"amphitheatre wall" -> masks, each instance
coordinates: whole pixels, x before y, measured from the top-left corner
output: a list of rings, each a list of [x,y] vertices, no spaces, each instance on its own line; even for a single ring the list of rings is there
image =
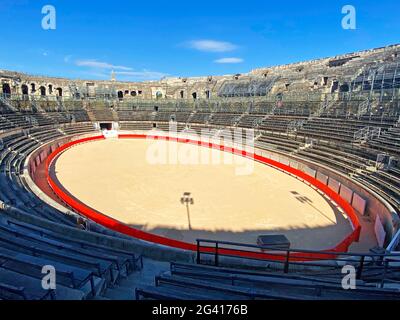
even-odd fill
[[[186,100],[215,98],[231,92],[236,92],[241,87],[249,88],[248,83],[256,85],[264,83],[259,92],[254,91],[254,95],[313,93],[318,96],[335,92],[346,92],[352,80],[363,72],[384,63],[394,63],[399,60],[400,45],[393,45],[388,47],[347,54],[334,57],[273,67],[254,69],[248,73],[232,75],[196,77],[180,77],[164,78],[158,81],[136,82],[123,82],[113,79],[106,81],[70,79],[36,76],[16,72],[0,70],[0,81],[3,88],[3,93],[39,97],[75,97],[78,92],[80,97],[94,97],[100,94],[117,94],[118,99],[177,99]]]

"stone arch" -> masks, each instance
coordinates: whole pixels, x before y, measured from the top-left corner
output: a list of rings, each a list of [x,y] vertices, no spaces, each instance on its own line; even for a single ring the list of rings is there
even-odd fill
[[[193,99],[196,100],[197,98],[197,92],[193,92],[192,95]]]
[[[335,93],[339,88],[339,81],[335,79],[332,82],[331,89],[331,93]]]
[[[123,99],[124,95],[123,91],[118,91],[118,93],[117,94],[119,99]]]
[[[339,89],[340,92],[349,92],[350,90],[349,84],[347,83],[345,83],[341,85]]]
[[[183,99],[184,99],[185,92],[182,90],[180,92],[180,98]]]
[[[21,87],[21,91],[22,95],[27,96],[25,95],[29,95],[29,89],[27,85],[25,84],[24,83]]]
[[[137,96],[137,92],[135,91],[131,91],[131,95],[132,97],[136,97]]]
[[[36,84],[35,83],[31,83],[31,92],[33,95],[36,91]]]
[[[41,97],[42,96],[46,96],[46,87],[45,86],[41,86],[39,89]]]
[[[48,91],[49,95],[52,95],[53,93],[53,86],[54,85],[50,84],[48,86]]]
[[[57,87],[59,88],[56,88],[56,95],[60,97],[64,96],[63,95],[63,91],[61,87]]]
[[[11,88],[9,83],[3,83],[2,88],[2,92],[4,96],[10,96],[11,94]]]

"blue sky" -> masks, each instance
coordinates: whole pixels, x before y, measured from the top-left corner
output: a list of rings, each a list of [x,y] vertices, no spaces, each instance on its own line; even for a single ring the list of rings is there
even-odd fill
[[[116,70],[118,80],[142,80],[158,79],[164,76],[201,76],[243,73],[255,68],[289,63],[400,43],[400,2],[396,0],[384,0],[376,1],[364,0],[332,1],[320,0],[296,1],[292,0],[280,1],[259,0],[231,1],[206,0],[200,1],[140,1],[116,0],[112,1],[76,0],[0,0],[0,25],[1,29],[0,68],[21,71],[34,74],[84,79],[108,79],[112,68]],[[357,9],[357,30],[344,30],[341,26],[342,6],[352,4]],[[57,9],[57,30],[43,30],[41,26],[43,16],[41,12],[43,5],[52,5]]]

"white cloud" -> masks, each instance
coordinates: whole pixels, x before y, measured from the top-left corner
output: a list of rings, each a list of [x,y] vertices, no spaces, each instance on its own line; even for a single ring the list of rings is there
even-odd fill
[[[96,78],[104,80],[109,80],[111,75],[112,74],[101,73],[103,72],[87,71],[80,71],[77,73],[86,77],[95,78]]]
[[[167,76],[167,74],[160,72],[147,70],[143,70],[141,71],[119,71],[115,72],[115,74],[124,80],[158,80],[166,76]]]
[[[236,58],[232,57],[230,58],[224,58],[218,59],[214,61],[215,63],[224,64],[236,64],[244,62],[245,61],[241,58]]]
[[[64,61],[65,63],[69,63],[72,57],[72,55],[68,55],[64,57]]]
[[[146,70],[134,70],[133,68],[124,66],[114,65],[110,63],[96,60],[94,59],[90,59],[88,60],[76,60],[75,65],[82,67],[88,68],[87,74],[89,74],[98,78],[102,78],[106,79],[110,77],[111,71],[112,70],[114,71],[116,76],[117,76],[117,80],[126,81],[137,81],[154,80],[158,80],[168,75],[161,72]],[[65,57],[65,61],[69,61],[70,56]]]
[[[51,55],[52,53],[51,51],[41,48],[36,48],[32,49],[28,49],[28,52],[37,55],[44,57],[47,57]]]
[[[111,64],[107,62],[105,62],[94,60],[78,60],[74,63],[78,66],[83,67],[95,68],[98,69],[119,70],[128,71],[132,70],[132,68],[124,66],[120,66]]]
[[[188,43],[188,46],[193,49],[206,52],[228,52],[237,49],[236,45],[229,42],[218,41],[212,40],[193,40]]]

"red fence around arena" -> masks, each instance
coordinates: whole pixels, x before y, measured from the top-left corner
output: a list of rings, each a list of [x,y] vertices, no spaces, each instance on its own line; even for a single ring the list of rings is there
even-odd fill
[[[259,162],[273,167],[295,176],[299,179],[310,184],[325,194],[339,206],[340,206],[351,221],[353,232],[349,235],[335,247],[324,251],[326,253],[306,253],[293,254],[290,259],[293,261],[299,261],[325,259],[335,258],[336,253],[347,252],[351,243],[359,241],[361,230],[361,226],[357,215],[351,205],[345,201],[342,197],[320,181],[299,170],[268,158],[241,150],[212,143],[190,139],[186,139],[154,135],[146,135],[126,134],[124,135],[119,135],[119,139],[147,139],[173,141],[181,143],[188,143],[215,149],[253,159]],[[106,215],[99,213],[77,200],[69,196],[53,179],[50,173],[50,169],[53,162],[61,153],[74,146],[80,144],[94,141],[103,140],[104,136],[97,136],[69,142],[55,150],[46,160],[46,173],[48,183],[54,192],[60,199],[79,213],[94,221],[108,228],[123,234],[142,240],[184,250],[197,251],[196,244],[187,243],[148,233],[131,227]],[[262,252],[251,252],[245,251],[241,252],[225,249],[220,251],[221,254],[272,260],[285,260],[285,256],[270,255]],[[203,251],[213,252],[214,248],[204,248]]]

